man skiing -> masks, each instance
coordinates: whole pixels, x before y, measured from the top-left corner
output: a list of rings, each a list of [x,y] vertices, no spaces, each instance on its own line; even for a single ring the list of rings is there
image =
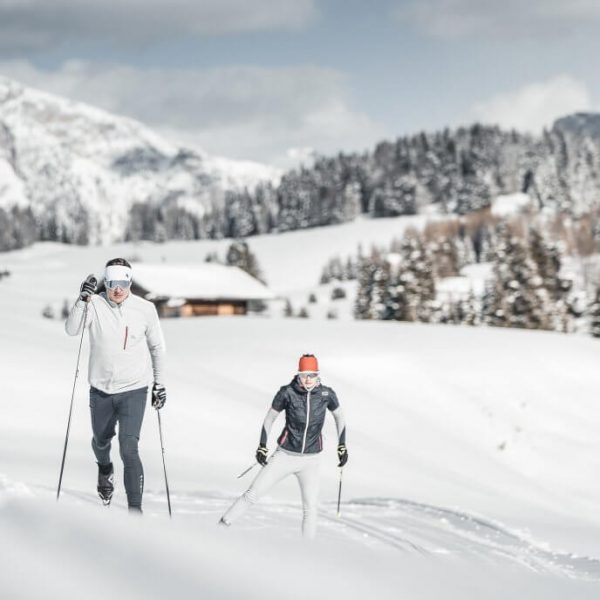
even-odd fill
[[[299,361],[298,372],[291,383],[280,388],[275,397],[263,423],[256,459],[263,468],[246,492],[236,500],[221,518],[220,525],[230,525],[275,484],[287,475],[295,474],[300,486],[303,506],[302,534],[309,540],[316,536],[320,454],[322,447],[322,430],[327,409],[331,411],[335,420],[338,434],[338,466],[343,467],[349,458],[345,443],[345,423],[341,407],[334,390],[321,384],[317,358],[311,354],[304,354]],[[277,441],[278,447],[268,461],[268,436],[275,420],[285,410],[285,426]]]
[[[120,454],[124,465],[124,481],[129,510],[142,513],[144,474],[138,451],[138,444],[149,384],[153,381],[152,394],[152,407],[161,409],[166,401],[163,371],[165,345],[156,309],[152,303],[131,293],[132,267],[124,258],[117,258],[107,262],[104,273],[105,292],[95,295],[95,279],[91,275],[81,284],[79,297],[70,312],[65,324],[66,332],[73,337],[81,333],[84,323],[89,332],[90,346],[88,377],[90,388],[90,405],[93,436],[92,446],[98,465],[97,491],[104,504],[110,504],[114,489],[114,470],[110,457],[111,443],[118,422]],[[150,361],[154,377],[150,374]]]

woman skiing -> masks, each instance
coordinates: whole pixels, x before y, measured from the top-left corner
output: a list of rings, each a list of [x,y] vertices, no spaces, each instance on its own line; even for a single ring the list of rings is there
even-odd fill
[[[317,523],[317,506],[319,486],[319,456],[322,449],[322,430],[327,409],[331,411],[335,419],[338,435],[338,449],[339,467],[343,467],[349,458],[345,443],[345,424],[342,410],[334,390],[321,384],[317,359],[313,354],[304,354],[299,361],[298,372],[290,384],[284,386],[278,391],[266,416],[261,430],[260,441],[256,454],[256,460],[263,467],[247,491],[237,499],[221,518],[220,523],[229,526],[276,483],[286,476],[294,474],[300,485],[303,508],[302,532],[304,537],[311,539],[315,538]],[[272,426],[281,411],[285,411],[285,426],[277,441],[278,447],[268,461],[267,441]]]

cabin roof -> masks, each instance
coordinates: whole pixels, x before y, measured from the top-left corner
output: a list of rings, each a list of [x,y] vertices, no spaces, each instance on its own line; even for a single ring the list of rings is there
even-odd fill
[[[162,263],[158,264],[136,263],[133,267],[133,282],[148,292],[145,297],[151,300],[155,298],[179,298],[189,300],[267,300],[275,297],[269,288],[239,268],[212,263],[190,264],[178,264]]]

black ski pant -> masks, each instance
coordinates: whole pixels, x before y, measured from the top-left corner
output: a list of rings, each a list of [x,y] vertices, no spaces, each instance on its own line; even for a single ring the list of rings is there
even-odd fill
[[[120,455],[124,465],[124,483],[129,507],[141,507],[144,481],[143,467],[139,456],[138,445],[145,408],[147,395],[147,387],[125,392],[113,394],[107,394],[91,386],[90,391],[90,405],[93,436],[92,441],[92,447],[99,465],[107,465],[111,462],[110,455],[112,438],[115,436],[116,424],[119,424],[119,438]]]

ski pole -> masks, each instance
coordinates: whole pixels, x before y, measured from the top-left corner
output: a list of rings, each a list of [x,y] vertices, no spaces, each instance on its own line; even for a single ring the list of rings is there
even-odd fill
[[[86,303],[82,331],[77,358],[75,374],[73,385],[66,433],[62,458],[59,480],[57,488],[57,494],[56,499],[59,500],[65,463],[70,430],[72,416],[74,397],[79,370],[79,366],[82,347],[87,320],[88,310],[89,303]],[[94,276],[88,276],[88,280],[93,283],[95,288],[97,281]]]
[[[161,447],[162,458],[164,475],[166,491],[169,515],[172,519],[172,514],[169,489],[166,467],[165,460],[165,453],[163,440],[162,427],[161,421],[160,410],[157,409],[156,411],[158,419],[159,434]]]
[[[258,462],[254,462],[252,465],[245,470],[239,475],[237,477],[238,479],[243,477],[255,467],[259,464]],[[274,452],[269,456],[266,458],[270,459],[273,456]],[[259,466],[263,467],[266,466],[262,464]],[[267,461],[266,465],[268,463],[268,459]]]
[[[238,479],[243,477],[259,463],[255,462],[249,467],[245,470],[239,475],[237,477]]]
[[[342,480],[343,468],[339,468],[339,486],[338,490],[337,511],[337,518],[341,517],[340,505],[341,503],[342,484]]]

